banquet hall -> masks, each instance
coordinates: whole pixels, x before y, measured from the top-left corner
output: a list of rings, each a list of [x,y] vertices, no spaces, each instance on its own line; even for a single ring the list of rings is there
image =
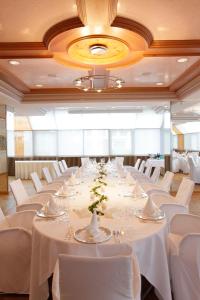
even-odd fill
[[[0,0],[0,300],[196,300],[200,298],[200,152],[200,2],[196,0],[187,1],[181,0],[24,0]]]

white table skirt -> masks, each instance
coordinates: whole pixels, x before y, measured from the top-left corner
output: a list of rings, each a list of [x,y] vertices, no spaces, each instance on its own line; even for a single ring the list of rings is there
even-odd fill
[[[37,172],[39,176],[41,179],[44,178],[42,170],[43,167],[48,167],[51,173],[52,171],[53,173],[53,167],[52,163],[55,161],[47,161],[49,160],[44,161],[40,160],[42,161],[15,161],[15,176],[16,178],[25,179],[30,179],[30,173],[35,172]]]
[[[146,167],[149,166],[156,167],[160,167],[165,168],[165,160],[163,159],[147,159],[145,167],[146,165]]]
[[[119,186],[118,184],[114,184],[107,188],[106,192],[109,198],[107,205],[107,212],[112,212],[112,216],[108,214],[104,217],[101,217],[101,225],[107,227],[111,230],[124,230],[125,234],[121,241],[130,244],[133,248],[138,258],[141,272],[155,287],[162,300],[171,300],[171,293],[168,266],[167,254],[165,242],[166,232],[166,224],[165,220],[160,223],[141,222],[133,213],[133,208],[143,207],[146,201],[145,199],[139,199],[133,200],[132,198],[123,196],[125,191],[129,191],[131,186]],[[33,228],[33,238],[32,259],[31,272],[30,295],[30,300],[46,300],[48,297],[47,279],[53,273],[56,261],[60,253],[83,255],[95,255],[97,247],[101,247],[101,244],[95,245],[81,244],[77,242],[72,238],[66,240],[66,234],[69,223],[69,218],[61,217],[54,220],[43,219],[35,217]],[[90,216],[87,212],[87,207],[90,202],[89,197],[89,189],[88,185],[81,185],[76,188],[77,195],[74,199],[58,200],[64,205],[70,205],[70,223],[74,230],[87,226],[90,221]],[[113,237],[108,243],[115,243]],[[76,210],[79,209],[79,215]]]

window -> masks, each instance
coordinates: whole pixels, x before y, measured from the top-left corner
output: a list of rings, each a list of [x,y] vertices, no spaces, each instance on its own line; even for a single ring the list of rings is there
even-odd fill
[[[58,155],[63,156],[83,156],[83,131],[81,130],[67,130],[65,131],[58,131]]]
[[[33,142],[34,148],[34,155],[39,156],[56,156],[57,154],[57,138],[56,131],[51,131],[47,130],[49,131],[34,131],[33,134],[33,138],[34,144]]]
[[[160,153],[161,152],[161,148],[160,134],[160,129],[137,129],[135,130],[134,145],[135,150],[134,153],[137,154],[143,154],[143,155]]]
[[[108,130],[84,130],[84,155],[88,156],[91,155],[98,156],[105,155],[109,155],[108,133]]]
[[[131,130],[111,130],[110,133],[110,143],[111,147],[110,151],[112,155],[127,155],[132,153],[132,134]]]

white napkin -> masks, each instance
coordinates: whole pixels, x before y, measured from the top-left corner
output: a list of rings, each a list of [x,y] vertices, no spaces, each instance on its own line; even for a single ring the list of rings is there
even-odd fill
[[[54,197],[52,196],[45,207],[45,213],[50,214],[56,214],[59,210],[59,208],[55,201]]]
[[[146,204],[143,209],[143,216],[148,217],[158,217],[160,215],[161,211],[158,206],[154,203],[151,196],[150,197],[149,196]]]
[[[82,175],[82,168],[80,167],[77,171],[75,175],[77,177],[75,178],[80,178]]]
[[[133,193],[136,197],[140,197],[142,194],[143,192],[144,194],[144,191],[138,182],[137,180],[133,189]]]
[[[70,185],[75,185],[76,183],[76,176],[73,174],[72,174],[69,179],[68,182]]]
[[[92,238],[97,238],[100,234],[101,233],[99,227],[96,211],[97,210],[94,210],[92,216],[90,224],[87,228],[87,231],[88,235],[94,237]]]
[[[119,166],[118,168],[118,172],[121,178],[125,178],[126,176],[126,171],[123,167]]]

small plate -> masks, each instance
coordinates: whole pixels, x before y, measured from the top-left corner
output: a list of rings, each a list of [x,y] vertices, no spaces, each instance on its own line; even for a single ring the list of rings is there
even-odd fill
[[[161,215],[159,215],[155,217],[151,217],[143,215],[143,209],[139,209],[135,211],[135,216],[139,218],[139,219],[153,221],[158,221],[162,220],[166,217],[164,212],[162,210],[160,214]]]
[[[107,241],[112,237],[112,233],[111,233],[110,229],[103,227],[99,227],[101,234],[97,237],[95,238],[91,236],[90,238],[87,234],[87,227],[84,228],[78,229],[74,234],[74,236],[75,240],[76,240],[83,243],[90,244],[95,244],[102,243]]]
[[[64,198],[71,197],[75,196],[75,193],[72,192],[67,194],[61,194],[57,192],[54,194],[57,198],[58,197]]]
[[[56,212],[58,213],[52,214],[46,214],[44,210],[42,208],[40,211],[39,209],[36,213],[37,216],[44,218],[54,218],[59,217],[65,214],[65,211],[61,211],[63,210]]]

